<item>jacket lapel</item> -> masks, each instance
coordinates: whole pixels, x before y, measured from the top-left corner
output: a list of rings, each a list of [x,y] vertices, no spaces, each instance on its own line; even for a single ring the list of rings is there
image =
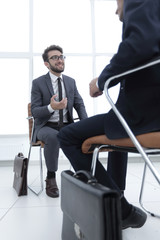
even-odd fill
[[[70,86],[68,81],[67,83],[67,78],[64,74],[63,76],[63,80],[66,93],[66,96],[67,98],[70,91]]]
[[[51,94],[52,97],[54,95],[54,91],[51,80],[49,73],[47,75],[46,73],[45,79],[47,86]],[[68,83],[67,78],[64,74],[63,76],[64,86],[65,87],[66,95],[67,97],[69,93],[70,94],[71,87],[70,86],[69,81]]]
[[[47,75],[46,73],[45,79],[47,86],[51,94],[52,97],[54,94],[54,92],[51,80],[49,73]]]

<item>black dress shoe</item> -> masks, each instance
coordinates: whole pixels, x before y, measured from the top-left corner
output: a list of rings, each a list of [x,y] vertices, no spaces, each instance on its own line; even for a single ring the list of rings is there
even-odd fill
[[[128,217],[122,221],[122,229],[125,229],[130,227],[133,228],[139,228],[143,226],[146,221],[147,217],[146,213],[141,210],[140,208],[133,206],[132,205],[132,209]]]
[[[50,178],[52,179],[46,179],[46,194],[50,197],[54,198],[59,197],[59,191],[57,186],[56,179],[54,178]]]

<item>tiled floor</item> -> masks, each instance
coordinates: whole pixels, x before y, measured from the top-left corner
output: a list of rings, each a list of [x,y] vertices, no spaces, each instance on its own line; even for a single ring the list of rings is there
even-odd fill
[[[12,166],[8,167],[2,166],[4,167],[0,167],[0,240],[5,240],[61,240],[61,233],[62,213],[60,207],[60,198],[54,199],[47,197],[44,190],[38,197],[29,191],[27,196],[17,197],[15,190],[12,188],[13,176]],[[160,219],[149,216],[146,223],[141,229],[127,229],[123,231],[123,240],[160,240]],[[135,205],[139,206],[138,199],[143,168],[143,163],[129,163],[128,167],[127,184],[126,193],[127,199]],[[151,176],[147,174],[147,180],[144,197],[145,199],[145,206],[160,214],[160,188]],[[60,186],[60,174],[62,170],[69,169],[68,161],[66,159],[66,163],[61,163],[57,175],[58,186]],[[34,176],[36,175],[37,167],[33,166],[30,169],[30,173]],[[158,169],[160,169],[160,163],[156,163]]]

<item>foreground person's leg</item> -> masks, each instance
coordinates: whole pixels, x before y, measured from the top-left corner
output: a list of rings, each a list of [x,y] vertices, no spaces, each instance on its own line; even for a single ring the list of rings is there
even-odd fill
[[[91,166],[92,154],[82,154],[81,147],[82,143],[86,138],[97,135],[104,134],[102,124],[103,126],[103,115],[98,116],[97,116],[83,120],[81,121],[63,128],[58,134],[58,138],[60,142],[60,146],[67,157],[71,163],[75,171],[80,170],[85,170],[89,171]],[[146,214],[140,209],[135,207],[128,203],[124,196],[121,198],[122,214],[122,219],[123,221],[122,226],[125,230],[125,228],[132,227],[136,228],[140,227],[145,223],[146,219]],[[120,194],[120,190],[111,177],[110,177],[105,169],[99,161],[97,161],[96,172],[96,177],[99,183],[112,189],[116,189]],[[93,127],[98,120],[99,129]]]

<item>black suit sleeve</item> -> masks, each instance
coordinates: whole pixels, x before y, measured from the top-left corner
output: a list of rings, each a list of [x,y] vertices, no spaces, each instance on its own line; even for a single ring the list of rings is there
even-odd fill
[[[160,0],[154,0],[154,5],[152,0],[124,0],[123,23],[123,28],[122,41],[119,46],[117,53],[113,57],[110,62],[110,64],[106,66],[100,75],[98,79],[98,85],[101,91],[104,89],[104,85],[107,79],[114,75],[121,73],[137,66],[146,62],[155,56],[159,55],[160,49]],[[116,80],[114,84],[117,84]]]

